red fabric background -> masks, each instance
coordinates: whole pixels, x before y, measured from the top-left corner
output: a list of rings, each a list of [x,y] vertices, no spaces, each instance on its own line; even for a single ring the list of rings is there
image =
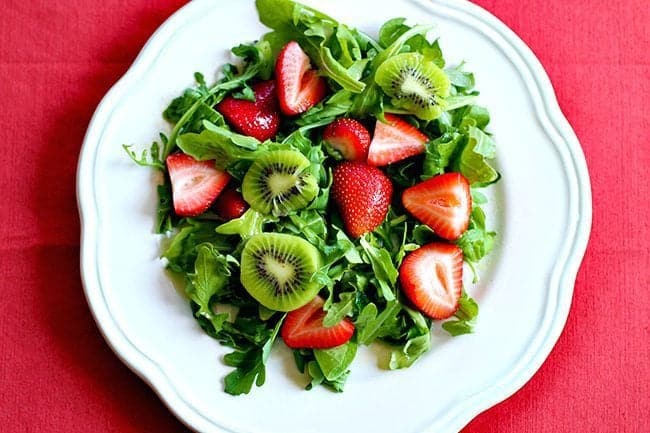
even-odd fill
[[[4,0],[0,14],[0,184],[5,203],[0,209],[0,270],[3,298],[0,304],[0,430],[8,432],[144,432],[177,432],[186,430],[159,401],[155,394],[117,359],[100,336],[84,300],[79,274],[79,225],[75,197],[75,172],[78,154],[87,124],[101,97],[127,69],[150,34],[184,2],[180,0],[30,1]],[[476,0],[481,5],[497,15],[527,42],[545,66],[557,91],[559,102],[582,142],[591,176],[594,207],[593,230],[587,253],[577,279],[572,308],[565,331],[544,366],[525,387],[509,399],[477,417],[463,432],[627,432],[644,433],[650,431],[650,335],[648,329],[650,310],[650,212],[646,201],[650,193],[650,138],[647,99],[650,94],[650,16],[647,0]]]

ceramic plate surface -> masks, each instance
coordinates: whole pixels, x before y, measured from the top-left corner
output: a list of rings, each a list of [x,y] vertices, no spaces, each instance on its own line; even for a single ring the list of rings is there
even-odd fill
[[[305,379],[296,375],[290,352],[278,343],[268,366],[266,384],[245,396],[233,397],[224,393],[222,379],[230,370],[220,360],[227,351],[199,329],[184,300],[173,287],[159,258],[161,238],[153,234],[157,177],[152,171],[135,166],[120,147],[124,143],[148,144],[168,128],[160,114],[173,97],[192,84],[194,71],[202,71],[211,82],[221,64],[233,60],[227,50],[238,43],[257,39],[266,29],[258,22],[253,1],[194,0],[171,17],[152,37],[128,72],[103,99],[92,120],[83,145],[78,172],[78,197],[82,221],[82,276],[89,305],[104,336],[117,355],[158,393],[167,406],[187,425],[200,432],[274,433],[336,433],[371,431],[375,433],[456,432],[479,413],[512,394],[528,380],[544,361],[560,334],[568,315],[576,273],[585,249],[591,224],[591,197],[587,171],[580,145],[558,106],[550,82],[534,55],[513,32],[488,13],[469,2],[454,0],[356,0],[309,1],[305,2],[348,24],[374,35],[383,21],[401,15],[413,22],[433,23],[449,65],[466,60],[468,70],[475,72],[481,105],[487,106],[493,118],[489,128],[498,142],[498,167],[504,178],[489,190],[492,205],[487,209],[488,225],[500,234],[496,248],[481,269],[482,281],[468,289],[482,307],[475,333],[454,339],[434,329],[433,349],[408,370],[388,371],[378,368],[378,348],[361,349],[344,392],[339,395],[320,388],[304,392]]]

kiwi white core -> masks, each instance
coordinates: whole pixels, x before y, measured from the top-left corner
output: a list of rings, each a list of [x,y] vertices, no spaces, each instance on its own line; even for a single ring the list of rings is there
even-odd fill
[[[298,177],[292,174],[282,173],[274,173],[269,176],[268,181],[268,185],[274,196],[278,196],[281,195],[292,188],[298,183],[299,179]]]
[[[264,255],[264,266],[268,272],[270,274],[275,278],[279,286],[283,288],[291,281],[295,278],[296,270],[294,266],[290,263],[285,261],[280,261],[269,255]]]

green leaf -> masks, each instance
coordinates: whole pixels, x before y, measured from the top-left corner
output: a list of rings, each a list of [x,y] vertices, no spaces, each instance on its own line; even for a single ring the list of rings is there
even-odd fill
[[[296,123],[301,126],[300,130],[303,131],[309,129],[326,125],[330,123],[335,119],[347,113],[351,108],[353,101],[353,94],[347,90],[339,90],[327,99],[313,107],[297,119]]]
[[[195,263],[195,269],[193,274],[189,274],[189,283],[186,287],[186,293],[189,298],[198,305],[199,309],[195,312],[195,316],[202,316],[211,321],[216,333],[220,330],[228,315],[224,313],[222,314],[216,314],[212,311],[211,304],[212,298],[219,293],[228,282],[231,273],[229,264],[236,261],[233,257],[226,256],[220,253],[210,244],[203,244],[198,247],[198,254]]]
[[[459,301],[459,308],[454,315],[456,319],[447,321],[442,324],[442,328],[444,329],[453,336],[461,335],[473,332],[473,327],[479,312],[479,307],[475,300],[468,296],[464,290]]]
[[[265,364],[268,360],[274,342],[278,334],[282,324],[286,316],[286,312],[276,324],[268,340],[264,344],[262,348],[262,359]]]
[[[426,144],[426,150],[421,179],[425,180],[435,175],[444,173],[449,164],[454,153],[464,138],[460,133],[455,132],[453,133],[446,133],[434,140],[430,141]]]
[[[369,303],[360,313],[355,323],[357,334],[357,341],[361,344],[368,345],[381,336],[390,334],[390,328],[395,326],[396,317],[401,310],[401,306],[399,302],[395,300],[387,303],[385,308],[379,315],[377,307],[374,303]]]
[[[151,167],[163,170],[165,170],[165,163],[161,158],[159,145],[157,142],[153,142],[150,149],[143,149],[139,157],[132,149],[133,145],[129,145],[123,144],[122,146],[130,158],[137,164],[141,166]]]
[[[157,186],[158,202],[156,213],[156,224],[155,229],[157,233],[162,234],[171,231],[174,225],[173,200],[171,186],[170,182],[166,178],[164,183]]]
[[[344,89],[354,93],[359,93],[363,91],[366,85],[357,79],[340,63],[332,55],[331,50],[327,47],[321,47],[320,52],[322,67],[321,71],[338,83]]]
[[[251,391],[253,384],[257,386],[262,386],[265,381],[265,366],[270,354],[272,346],[276,338],[285,316],[282,316],[261,346],[250,346],[245,350],[238,350],[224,356],[224,363],[229,366],[235,367],[235,370],[228,374],[224,380],[226,393],[233,395],[247,394]]]
[[[460,171],[468,180],[473,185],[486,185],[495,182],[499,177],[498,172],[490,165],[488,161],[494,158],[496,153],[496,146],[494,140],[488,135],[477,127],[469,127],[467,142],[460,153],[458,157],[454,162],[453,167],[456,171]]]
[[[255,235],[262,233],[264,224],[278,220],[277,218],[267,215],[262,214],[250,208],[239,218],[231,220],[216,227],[215,232],[224,235],[239,235],[242,239],[246,239]]]
[[[221,169],[226,169],[230,165],[240,160],[248,160],[252,161],[258,157],[260,153],[264,151],[258,140],[254,138],[235,133],[225,128],[206,122],[206,129],[199,134],[193,133],[187,133],[179,136],[177,141],[179,146],[183,152],[199,160],[215,160],[217,167]]]
[[[357,349],[357,344],[351,341],[347,343],[330,349],[314,349],[314,356],[325,378],[330,381],[335,381],[348,372],[348,369],[355,357]]]
[[[351,315],[356,299],[356,294],[353,292],[346,292],[339,295],[339,302],[333,303],[329,308],[326,315],[323,320],[323,326],[327,328],[334,326],[343,320],[346,316]]]
[[[258,13],[260,21],[266,26],[273,29],[277,29],[287,25],[293,21],[293,14],[295,3],[289,0],[256,0],[255,3]]]
[[[262,352],[257,349],[250,349],[246,351],[236,351],[224,356],[224,363],[231,367],[235,367],[235,370],[228,374],[224,380],[225,386],[224,391],[229,394],[234,395],[246,394],[250,392],[254,383],[260,386],[263,384],[265,375],[265,367],[262,358]]]
[[[475,83],[474,73],[464,71],[464,62],[463,62],[453,68],[449,68],[445,69],[445,72],[454,86],[463,90],[470,90],[474,87]]]
[[[419,357],[430,349],[431,345],[430,333],[426,333],[415,337],[408,340],[406,344],[400,349],[392,351],[389,363],[389,368],[392,370],[410,367]]]
[[[390,253],[384,247],[377,247],[370,244],[367,239],[375,239],[370,235],[365,235],[359,239],[368,262],[371,264],[376,279],[382,296],[387,301],[391,301],[395,299],[395,295],[394,290],[398,275],[398,272],[392,260]]]
[[[437,40],[430,43],[424,34],[416,34],[404,42],[401,52],[417,52],[423,55],[427,60],[431,61],[439,67],[443,69],[445,62]],[[387,48],[401,37],[403,34],[412,29],[412,27],[404,24],[406,18],[395,18],[387,21],[380,29],[379,34],[379,41],[380,45]]]
[[[174,272],[188,274],[193,273],[196,259],[198,254],[198,247],[206,243],[210,243],[214,247],[218,249],[222,252],[226,252],[233,249],[233,244],[227,241],[224,237],[216,235],[214,231],[216,223],[208,221],[200,221],[189,219],[185,219],[169,245],[162,255],[168,262],[168,268]]]

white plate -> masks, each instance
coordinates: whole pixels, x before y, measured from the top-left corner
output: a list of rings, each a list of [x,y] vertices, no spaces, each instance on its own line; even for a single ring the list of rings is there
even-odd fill
[[[591,222],[591,195],[585,161],[578,141],[558,107],[550,82],[538,61],[518,37],[494,17],[473,4],[457,0],[311,1],[306,2],[373,35],[385,19],[403,15],[415,22],[435,22],[445,55],[451,63],[466,59],[470,70],[475,71],[482,104],[488,107],[493,118],[490,127],[498,142],[498,165],[504,179],[491,190],[494,205],[489,211],[489,223],[499,232],[499,243],[482,271],[483,279],[469,291],[479,300],[481,311],[475,334],[452,339],[434,330],[435,347],[410,369],[389,372],[378,368],[374,349],[362,350],[342,395],[322,389],[303,391],[304,380],[296,376],[289,353],[278,344],[267,370],[267,384],[245,396],[233,397],[223,393],[222,380],[229,370],[220,359],[227,350],[202,332],[191,316],[186,301],[175,291],[159,260],[160,238],[152,234],[157,179],[151,171],[134,166],[121,148],[122,143],[150,144],[159,130],[169,130],[160,114],[169,101],[192,83],[193,71],[203,71],[210,81],[217,67],[229,59],[228,48],[241,42],[258,38],[265,30],[258,22],[252,1],[196,0],[182,8],[154,34],[128,72],[103,99],[90,124],[81,153],[78,174],[78,197],[82,221],[82,274],[88,303],[103,334],[117,355],[155,390],[170,409],[191,428],[205,432],[287,433],[372,431],[376,433],[456,432],[476,415],[515,392],[534,374],[555,344],[568,314],[576,272],[585,249]]]

